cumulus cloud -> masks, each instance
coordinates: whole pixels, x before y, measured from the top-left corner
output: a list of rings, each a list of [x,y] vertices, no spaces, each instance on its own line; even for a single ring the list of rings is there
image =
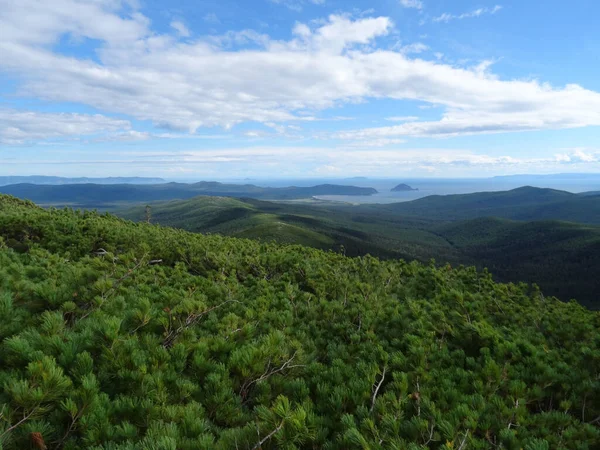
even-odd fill
[[[589,163],[600,163],[600,151],[596,150],[593,150],[576,148],[567,153],[563,153],[556,155],[556,160],[559,162],[568,164]]]
[[[467,69],[440,62],[414,58],[407,52],[377,48],[377,40],[393,32],[393,23],[388,17],[365,17],[354,19],[348,16],[333,15],[322,21],[295,25],[288,40],[277,40],[252,30],[234,31],[216,39],[201,37],[180,41],[181,30],[168,34],[153,33],[150,21],[130,3],[120,0],[23,0],[15,7],[11,0],[0,0],[0,69],[15,75],[20,79],[19,93],[51,101],[81,103],[109,113],[120,113],[139,120],[152,121],[157,127],[194,133],[200,128],[217,126],[227,129],[244,122],[286,125],[311,119],[320,110],[373,99],[411,100],[439,106],[442,114],[438,121],[413,121],[390,127],[351,130],[334,134],[336,138],[364,141],[370,139],[402,139],[408,136],[450,137],[459,135],[583,127],[600,124],[600,93],[575,85],[555,87],[536,80],[504,80],[493,74],[489,66]],[[100,41],[95,59],[64,56],[51,47],[58,39],[68,35]],[[493,13],[496,8],[484,11],[475,14]]]
[[[133,8],[134,3],[120,0],[21,0],[16,3],[11,0],[0,0],[0,21],[2,32],[2,40],[6,44],[52,44],[62,35],[69,34],[73,36],[100,40],[115,45],[140,39],[148,35],[150,21],[144,16]]]
[[[0,144],[13,145],[20,145],[41,140],[61,138],[76,138],[80,136],[93,135],[108,132],[117,132],[123,130],[129,130],[131,126],[129,121],[110,118],[99,114],[95,115],[62,113],[46,113],[8,109],[0,109]]]

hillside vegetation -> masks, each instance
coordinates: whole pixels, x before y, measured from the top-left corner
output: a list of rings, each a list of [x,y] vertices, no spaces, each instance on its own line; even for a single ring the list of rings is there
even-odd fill
[[[591,308],[600,308],[600,279],[597,275],[600,270],[600,227],[555,221],[517,222],[503,219],[481,218],[464,221],[443,220],[443,214],[436,215],[437,220],[400,215],[385,209],[388,205],[350,207],[332,204],[313,206],[265,202],[256,200],[208,197],[198,197],[189,200],[168,202],[151,205],[152,222],[196,232],[211,233],[285,243],[300,244],[322,249],[343,250],[348,256],[372,255],[384,258],[401,258],[426,262],[433,258],[440,263],[475,265],[479,268],[489,268],[498,280],[536,283],[548,294],[567,300],[574,298]],[[145,206],[116,212],[121,216],[136,221],[146,220]]]
[[[377,205],[371,209],[385,210],[397,214],[445,221],[452,220],[464,220],[482,217],[496,217],[517,220],[559,220],[590,224],[600,224],[600,195],[574,194],[563,191],[530,187],[524,187],[508,191],[447,195],[435,195],[408,202],[385,205]]]
[[[598,275],[600,268],[600,227],[590,226],[566,222],[550,221],[519,222],[493,218],[481,218],[440,227],[436,230],[471,262],[479,267],[486,267],[501,280],[525,281],[536,282],[547,293],[565,300],[576,299],[590,308],[600,308],[600,279]]]
[[[563,303],[525,285],[496,284],[489,274],[469,268],[441,267],[366,257],[354,258],[299,246],[283,246],[214,235],[206,236],[144,223],[137,224],[97,213],[41,209],[30,203],[0,195],[0,392],[0,441],[3,449],[42,448],[87,449],[462,449],[592,449],[600,447],[600,316],[574,303]]]
[[[365,214],[334,204],[324,204],[317,206],[293,203],[267,202],[258,200],[200,196],[192,199],[151,204],[151,222],[195,232],[224,234],[230,236],[252,238],[268,241],[306,245],[317,248],[342,251],[351,256],[370,254],[384,257],[428,260],[435,257],[451,259],[451,247],[444,239],[430,232],[421,230],[434,223],[428,220],[413,219],[407,220],[389,214],[375,218],[369,213]],[[145,205],[116,211],[117,215],[135,221],[142,221],[148,219]]]

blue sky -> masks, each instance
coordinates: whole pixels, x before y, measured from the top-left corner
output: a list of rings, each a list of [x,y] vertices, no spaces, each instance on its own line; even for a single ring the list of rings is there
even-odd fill
[[[160,176],[168,178],[222,179],[244,177],[434,176],[439,177],[487,176],[517,173],[600,172],[600,81],[597,64],[600,42],[596,19],[600,14],[600,3],[591,0],[561,1],[384,0],[376,1],[304,0],[205,0],[201,2],[180,0],[0,0],[0,175],[125,176]]]

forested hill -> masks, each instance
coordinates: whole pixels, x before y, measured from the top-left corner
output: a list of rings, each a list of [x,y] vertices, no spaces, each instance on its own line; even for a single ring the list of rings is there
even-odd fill
[[[519,222],[494,218],[480,218],[463,221],[445,221],[442,213],[436,220],[400,215],[383,209],[387,205],[351,207],[334,204],[311,205],[267,202],[258,200],[203,196],[192,199],[151,204],[151,222],[196,232],[211,233],[285,243],[295,243],[322,249],[343,250],[347,255],[356,256],[369,254],[383,258],[401,258],[426,262],[433,258],[440,263],[463,264],[492,269],[497,280],[518,282],[525,281],[538,284],[546,293],[567,301],[573,298],[591,308],[600,309],[600,276],[600,227],[582,224],[548,221]],[[145,206],[116,211],[118,215],[136,221],[148,220]]]
[[[0,187],[0,192],[39,203],[54,205],[74,205],[84,207],[105,207],[110,204],[122,202],[146,202],[176,199],[185,199],[200,195],[273,199],[301,199],[319,195],[371,195],[377,193],[376,189],[360,187],[326,184],[309,187],[293,187],[274,188],[249,185],[226,184],[215,182],[200,182],[195,184],[173,183],[146,185],[119,184],[113,185],[89,184],[63,185],[54,186],[27,184],[19,184]]]
[[[594,449],[600,447],[600,316],[574,303],[563,303],[525,285],[495,284],[490,275],[467,268],[436,267],[400,261],[383,261],[370,257],[354,258],[297,246],[281,246],[212,235],[205,236],[143,223],[137,224],[97,213],[42,209],[14,198],[0,196],[0,441],[3,449],[42,448],[87,449],[388,449]]]
[[[564,191],[531,187],[523,187],[508,191],[449,195],[435,195],[408,202],[385,205],[378,205],[378,209],[385,209],[398,214],[415,216],[437,220],[463,220],[481,217],[497,217],[518,220],[563,220],[582,223],[600,224],[600,195],[575,194]]]

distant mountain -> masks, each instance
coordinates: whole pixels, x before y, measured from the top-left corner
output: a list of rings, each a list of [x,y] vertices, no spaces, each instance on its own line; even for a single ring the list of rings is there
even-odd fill
[[[518,184],[535,184],[539,183],[545,185],[556,185],[560,184],[565,185],[577,185],[583,182],[590,183],[598,183],[598,187],[600,187],[600,173],[554,173],[541,175],[531,174],[509,175],[504,175],[491,178],[501,182],[508,182]]]
[[[585,192],[577,194],[577,195],[587,197],[596,196],[600,196],[600,191],[591,191],[589,192]]]
[[[191,198],[199,195],[270,199],[275,200],[288,200],[308,198],[319,195],[334,195],[365,196],[377,193],[375,189],[371,188],[325,184],[311,187],[288,187],[280,188],[260,187],[248,184],[244,185],[226,184],[215,182],[200,182],[195,184],[173,183],[150,185],[119,184],[109,185],[94,184],[60,185],[53,186],[49,185],[21,184],[0,187],[0,192],[46,205],[73,205],[90,208],[107,206],[107,204],[125,202],[148,202],[166,200]]]
[[[465,220],[481,217],[496,217],[517,220],[561,220],[591,224],[600,224],[600,196],[574,194],[563,191],[530,187],[523,187],[514,190],[497,192],[488,192],[440,196],[440,195],[431,196],[409,202],[381,205],[379,209],[384,209],[399,215],[415,216],[434,220],[447,221]]]
[[[522,174],[512,175],[496,176],[492,179],[511,180],[517,181],[522,180],[542,180],[546,181],[551,180],[562,181],[571,180],[575,180],[579,181],[584,180],[588,181],[593,180],[598,180],[600,183],[600,173],[558,173],[556,174]]]
[[[28,183],[28,184],[47,185],[82,184],[94,183],[97,184],[156,184],[165,183],[164,179],[160,178],[128,177],[89,178],[86,177],[70,178],[47,176],[0,176],[0,186]]]
[[[414,191],[418,191],[418,189],[413,188],[410,186],[406,184],[399,184],[392,189],[391,188],[391,192],[395,192]]]

